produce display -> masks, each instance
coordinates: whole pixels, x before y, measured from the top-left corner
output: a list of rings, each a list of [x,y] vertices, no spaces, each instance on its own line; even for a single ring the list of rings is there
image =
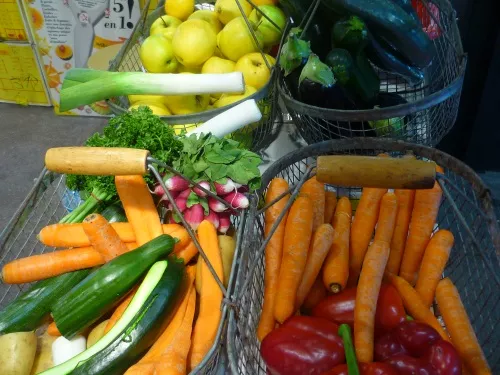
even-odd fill
[[[255,334],[260,343],[260,353],[269,374],[332,374],[424,375],[492,374],[456,288],[449,278],[442,278],[455,240],[452,232],[443,227],[435,227],[443,192],[436,181],[432,189],[409,190],[405,189],[364,188],[354,213],[349,197],[340,196],[328,185],[329,173],[325,158],[316,174],[304,183],[294,201],[290,202],[290,187],[285,179],[276,176],[267,187],[264,201],[271,206],[264,212],[264,236],[269,236],[272,227],[276,229],[266,246],[264,258],[265,263],[263,305]],[[442,317],[442,324],[433,313],[435,300]],[[278,222],[279,215],[288,207],[282,220]],[[429,164],[434,169],[443,172],[441,167]],[[381,154],[384,160],[389,155]]]
[[[4,284],[34,283],[0,311],[0,370],[1,375],[63,374],[186,374],[199,365],[213,346],[222,318],[222,291],[175,210],[174,204],[195,234],[203,251],[220,281],[227,288],[236,248],[235,229],[230,218],[249,206],[247,194],[260,187],[259,156],[243,148],[234,140],[216,137],[211,134],[174,136],[174,128],[166,126],[149,108],[143,107],[110,119],[101,133],[96,133],[87,140],[86,147],[123,147],[149,150],[153,157],[180,172],[186,179],[158,166],[169,196],[152,176],[130,175],[103,176],[95,175],[66,175],[67,186],[78,191],[85,201],[59,222],[43,226],[37,237],[42,244],[55,250],[14,260],[3,265],[1,276]]]
[[[142,105],[149,106],[155,114],[164,116],[173,115],[183,115],[202,112],[214,108],[219,108],[233,104],[255,93],[267,84],[271,75],[271,69],[275,63],[275,54],[286,24],[286,16],[275,1],[254,2],[256,9],[247,1],[240,1],[241,11],[236,0],[217,0],[213,8],[196,9],[193,0],[165,1],[164,14],[152,23],[147,37],[141,45],[139,53],[140,60],[147,73],[158,73],[194,74],[199,75],[239,72],[243,74],[245,85],[244,92],[216,92],[209,94],[174,96],[159,96],[137,95],[129,95],[130,109]],[[246,16],[246,21],[241,12]]]

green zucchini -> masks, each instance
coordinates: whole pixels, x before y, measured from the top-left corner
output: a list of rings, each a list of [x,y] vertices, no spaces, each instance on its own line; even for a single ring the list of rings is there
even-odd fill
[[[109,223],[118,222],[126,222],[128,221],[124,210],[122,206],[116,203],[105,208],[101,213],[101,214]]]
[[[142,307],[136,314],[134,318],[122,332],[111,343],[87,360],[80,363],[71,375],[105,375],[122,374],[144,354],[152,345],[161,333],[160,329],[163,325],[165,317],[171,316],[170,312],[174,305],[183,279],[184,266],[181,260],[169,260],[167,269],[158,284]]]
[[[423,30],[420,24],[400,6],[391,0],[323,0],[324,4],[333,9],[339,10],[346,13],[358,16],[366,22],[371,32],[386,38],[405,59],[405,61],[419,68],[424,68],[428,66],[432,60],[434,51],[433,46],[430,40]]]
[[[136,249],[119,256],[94,271],[62,297],[56,301],[51,310],[56,325],[63,336],[70,339],[110,310],[139,280],[146,271],[158,260],[169,255],[175,244],[175,239],[168,235],[161,235]]]
[[[45,317],[49,314],[51,305],[87,276],[91,272],[90,268],[68,273],[40,281],[31,286],[26,292],[20,295],[0,312],[0,334],[5,334],[15,332],[31,331],[37,328]]]
[[[358,16],[350,16],[335,23],[331,32],[331,38],[332,48],[342,48],[347,50],[353,55],[355,55],[366,47],[368,43],[368,30],[365,23]]]
[[[116,323],[111,330],[107,333],[91,347],[69,360],[44,372],[43,375],[58,375],[67,374],[74,370],[79,363],[88,359],[95,355],[104,349],[123,333],[128,326],[136,319],[136,315],[142,310],[162,279],[165,275],[167,269],[170,270],[168,261],[158,261],[151,267],[121,318]]]

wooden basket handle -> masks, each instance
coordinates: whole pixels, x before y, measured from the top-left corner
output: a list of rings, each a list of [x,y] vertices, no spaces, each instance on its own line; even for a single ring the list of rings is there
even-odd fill
[[[48,170],[60,173],[69,174],[100,175],[143,175],[147,173],[147,157],[151,154],[147,150],[124,148],[86,147],[63,147],[48,149],[45,156],[45,164]]]

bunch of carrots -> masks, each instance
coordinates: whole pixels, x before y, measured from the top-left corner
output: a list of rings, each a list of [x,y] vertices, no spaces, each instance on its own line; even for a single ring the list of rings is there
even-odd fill
[[[97,267],[124,253],[132,250],[163,234],[168,234],[177,239],[173,254],[179,258],[183,258],[185,264],[194,263],[198,251],[185,228],[178,224],[162,224],[152,196],[143,177],[135,176],[115,176],[115,182],[117,191],[127,217],[128,222],[110,223],[100,214],[90,214],[82,223],[72,224],[55,224],[46,226],[40,231],[38,238],[44,245],[65,249],[19,259],[4,265],[2,271],[2,282],[16,284],[36,281],[82,269]],[[129,369],[126,374],[177,375],[186,374],[199,364],[213,345],[221,318],[220,306],[223,298],[222,292],[208,267],[200,256],[195,265],[188,265],[179,300],[168,325],[161,335],[143,358]],[[218,236],[216,227],[208,220],[201,222],[197,230],[198,241],[220,280],[227,284],[235,246],[234,239],[228,236]],[[108,332],[121,317],[130,303],[137,289],[133,288],[125,298],[118,304],[105,326],[104,333]],[[47,334],[54,336],[61,335],[53,321],[48,327]],[[195,308],[198,312],[195,319]]]
[[[265,273],[263,307],[256,333],[260,341],[275,328],[293,315],[307,312],[330,293],[339,293],[347,287],[357,287],[354,320],[354,342],[357,359],[361,362],[373,362],[375,315],[380,288],[383,282],[391,283],[401,295],[406,312],[414,318],[435,328],[443,338],[453,343],[468,370],[474,374],[491,374],[488,365],[456,288],[449,278],[441,279],[454,243],[453,233],[445,229],[437,229],[436,221],[442,197],[442,191],[437,181],[431,190],[392,190],[377,188],[364,188],[354,216],[349,198],[339,197],[314,177],[305,182],[296,198],[277,227],[265,250]],[[290,198],[288,182],[281,178],[275,178],[269,183],[265,199],[267,204],[283,197],[265,211],[265,236],[267,237]],[[431,310],[434,299],[438,304],[448,331],[443,329]]]

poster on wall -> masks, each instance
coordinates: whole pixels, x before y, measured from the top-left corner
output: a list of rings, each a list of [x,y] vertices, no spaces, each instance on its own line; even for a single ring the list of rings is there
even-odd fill
[[[57,114],[66,115],[93,116],[105,116],[110,114],[110,109],[104,101],[81,107],[63,113],[59,112],[59,94],[65,73],[72,68],[86,68],[90,57],[99,51],[109,47],[123,44],[131,35],[134,28],[140,17],[140,4],[138,0],[27,0],[27,14],[31,15],[31,24],[38,48],[41,55],[53,105]]]

